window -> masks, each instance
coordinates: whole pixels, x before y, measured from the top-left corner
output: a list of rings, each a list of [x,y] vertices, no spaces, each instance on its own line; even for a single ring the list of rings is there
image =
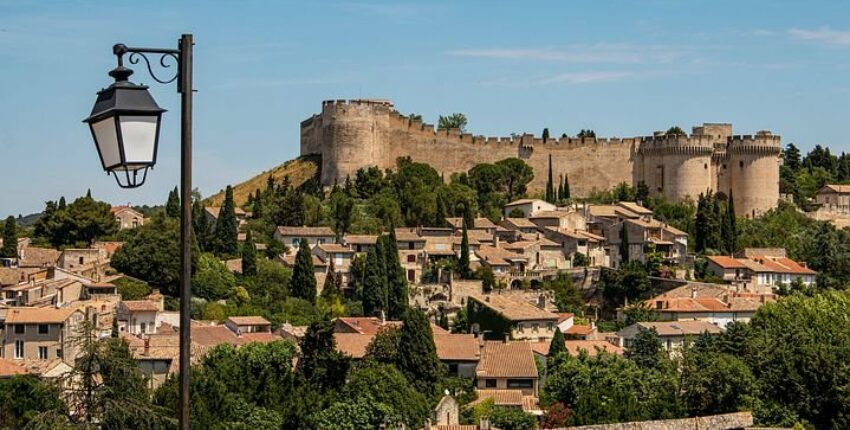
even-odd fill
[[[140,324],[140,330],[142,334],[146,333],[146,322],[145,324],[144,322]]]
[[[78,260],[80,265],[84,264],[84,257],[80,256]]]
[[[497,384],[497,383],[496,379],[486,379],[485,382],[485,387],[488,388],[496,388]]]
[[[507,388],[533,388],[533,379],[507,379]]]
[[[46,360],[48,357],[48,348],[45,346],[39,346],[38,349],[38,358],[41,360]]]
[[[24,334],[25,332],[25,325],[21,324],[16,324],[15,327],[15,331],[14,329],[15,334]]]
[[[334,254],[334,264],[338,267],[342,265],[343,263],[343,254],[341,253],[338,253]]]
[[[410,263],[415,263],[416,261],[416,255],[412,254],[408,254],[410,255],[407,255],[407,262]]]
[[[325,244],[325,239],[321,238],[320,237],[317,241],[317,244]]]
[[[407,272],[407,278],[408,282],[415,282],[415,270],[413,269],[408,269]]]
[[[292,241],[292,246],[297,247],[299,246],[300,240],[297,238],[293,238]]]
[[[15,343],[15,349],[14,358],[17,359],[23,359],[24,357],[24,345],[25,345],[23,340],[16,340]]]
[[[63,354],[63,352],[61,348],[57,348],[56,350],[56,354],[57,358],[63,358],[62,352]]]
[[[414,242],[408,242],[408,249],[411,250],[415,249],[415,247]]]
[[[456,363],[450,363],[448,367],[449,373],[451,375],[457,375],[458,371],[458,364]]]
[[[48,334],[49,330],[49,326],[46,324],[39,324],[38,327],[38,334]]]

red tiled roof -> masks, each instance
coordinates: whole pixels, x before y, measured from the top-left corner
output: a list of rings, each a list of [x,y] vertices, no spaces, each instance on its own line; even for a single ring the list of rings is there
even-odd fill
[[[16,375],[20,375],[29,373],[25,367],[18,363],[12,360],[4,358],[0,358],[0,378],[4,377],[8,377]]]
[[[159,310],[158,303],[152,301],[146,300],[136,300],[132,301],[123,301],[121,302],[128,311],[135,312],[155,312]]]
[[[478,377],[537,378],[538,374],[533,352],[529,343],[524,341],[505,342],[499,341],[485,341],[483,350],[477,371]]]
[[[336,235],[330,227],[310,227],[304,226],[300,227],[290,226],[277,226],[277,233],[282,236],[311,237],[332,237]]]
[[[479,341],[474,335],[468,334],[435,334],[433,336],[438,356],[441,360],[458,361],[478,361],[480,358],[480,346]]]
[[[580,335],[586,335],[591,333],[596,329],[588,325],[573,325],[567,329],[563,334]]]
[[[707,256],[706,258],[714,263],[724,269],[740,269],[747,268],[747,266],[738,260],[732,257],[724,256]]]
[[[268,320],[261,316],[232,316],[227,318],[227,320],[238,326],[249,325],[272,325]]]
[[[482,305],[487,307],[511,321],[520,321],[549,320],[553,322],[557,321],[559,317],[557,314],[541,309],[522,299],[513,298],[505,295],[494,295],[470,295],[469,298],[474,300]]]
[[[43,323],[47,324],[54,323],[54,324],[63,323],[78,309],[74,308],[45,308],[23,307],[16,307],[12,308],[8,308],[6,312],[6,324],[28,324]]]

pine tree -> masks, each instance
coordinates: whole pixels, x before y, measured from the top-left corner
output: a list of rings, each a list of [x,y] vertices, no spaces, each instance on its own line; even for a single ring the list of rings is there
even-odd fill
[[[436,384],[441,376],[442,365],[437,356],[431,327],[428,318],[421,310],[411,308],[406,314],[403,323],[399,342],[397,367],[419,390],[429,396],[435,393]]]
[[[270,174],[267,178],[266,189],[266,193],[269,195],[273,194],[275,190],[275,184],[274,177]]]
[[[16,222],[13,216],[8,216],[5,222],[3,232],[3,244],[1,249],[0,247],[0,257],[7,258],[17,258],[18,255],[17,250],[17,229]]]
[[[341,274],[337,273],[335,267],[334,261],[331,257],[329,264],[328,270],[321,293],[321,297],[327,300],[332,300],[341,297],[342,293],[341,290],[342,286],[341,283],[342,281]]]
[[[649,194],[649,189],[647,185],[644,181],[639,181],[635,189],[635,200],[640,204],[645,206],[648,204]]]
[[[783,152],[783,165],[791,170],[791,171],[796,173],[800,169],[801,165],[801,155],[800,151],[793,143],[789,143]]]
[[[66,201],[64,196],[61,196],[58,202],[57,209],[60,210],[64,210],[66,207]]]
[[[565,172],[564,176],[563,191],[562,199],[567,200],[571,199],[571,194],[568,176]]]
[[[550,153],[548,163],[548,174],[545,192],[545,200],[550,203],[554,203],[555,199],[554,192],[553,176],[552,165],[552,157]]]
[[[729,254],[732,254],[737,251],[738,233],[737,224],[737,220],[735,212],[733,195],[731,190],[730,190],[727,207],[727,211],[726,215],[728,227],[727,226],[728,235],[726,239],[726,243]]]
[[[629,262],[629,243],[628,230],[627,226],[626,221],[621,222],[620,237],[620,242],[619,249],[621,265],[624,265]]]
[[[548,128],[544,128],[542,132],[542,139],[545,144],[548,140],[550,136],[549,130]]]
[[[462,234],[461,251],[459,265],[459,273],[462,279],[472,279],[472,272],[470,268],[470,255],[468,234],[466,221],[464,219],[462,226]]]
[[[340,387],[344,384],[350,365],[350,360],[336,349],[336,344],[333,332],[333,324],[329,321],[315,321],[309,325],[304,337],[300,343],[301,355],[298,365],[298,372],[312,385],[323,391]]]
[[[385,262],[388,279],[388,318],[394,320],[400,320],[407,311],[409,304],[408,286],[405,271],[400,262],[399,253],[397,246],[397,241],[394,229],[391,227],[389,236],[381,236],[386,238],[384,246],[385,254]]]
[[[364,314],[368,316],[376,316],[387,309],[387,286],[386,265],[384,261],[385,252],[383,248],[384,241],[378,240],[375,246],[368,250],[366,260],[366,264],[365,277],[362,296],[362,302]]]
[[[166,216],[173,218],[180,218],[181,214],[180,196],[177,186],[171,192],[170,190],[168,197],[165,208]]]
[[[242,274],[246,276],[255,276],[257,273],[257,258],[255,245],[252,236],[252,232],[248,230],[245,241],[242,248]]]
[[[550,343],[547,357],[551,360],[559,355],[567,352],[565,342],[565,338],[563,334],[560,329],[556,327],[555,333]]]
[[[295,263],[290,284],[292,296],[306,300],[311,303],[315,303],[317,286],[315,277],[311,251],[309,244],[306,239],[302,238],[299,244],[298,250],[296,254]]]
[[[228,185],[226,189],[224,203],[220,209],[215,227],[215,237],[218,253],[221,255],[237,255],[238,251],[238,224],[235,213],[235,206],[232,187]]]

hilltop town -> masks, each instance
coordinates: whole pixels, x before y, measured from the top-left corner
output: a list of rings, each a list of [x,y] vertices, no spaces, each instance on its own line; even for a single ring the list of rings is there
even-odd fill
[[[314,177],[297,181],[271,173],[238,203],[230,186],[219,200],[194,200],[194,241],[199,252],[192,281],[192,362],[199,373],[194,403],[226,402],[192,413],[201,427],[250,419],[275,428],[334,428],[489,429],[532,429],[651,420],[666,428],[746,428],[755,424],[834,423],[841,418],[819,407],[841,388],[812,381],[806,376],[841,363],[807,362],[806,354],[843,354],[846,350],[846,273],[848,233],[804,214],[791,196],[767,204],[747,192],[752,181],[721,170],[743,151],[771,161],[745,164],[778,170],[778,138],[759,133],[774,149],[735,149],[741,138],[725,136],[731,126],[704,125],[689,137],[660,135],[631,142],[633,154],[691,164],[696,156],[712,163],[698,181],[688,172],[680,185],[664,174],[663,187],[625,180],[600,190],[562,160],[536,167],[515,156],[463,167],[432,166],[403,155],[392,165],[361,165],[353,158],[322,159]],[[0,281],[0,383],[52,387],[70,419],[88,414],[78,383],[100,378],[85,366],[93,360],[136,375],[123,387],[149,420],[174,407],[179,349],[177,301],[179,196],[175,188],[163,207],[112,206],[88,196],[50,202],[33,226],[18,225],[13,217],[4,222]],[[623,143],[561,141],[533,142],[534,152],[553,144],[592,152]],[[809,203],[842,206],[843,185],[827,185]],[[787,377],[814,398],[803,407],[789,398]],[[306,410],[285,409],[279,399],[303,398]],[[133,420],[104,406],[102,419]],[[325,109],[361,109],[360,103],[325,104]],[[118,383],[104,374],[103,388]],[[705,150],[682,147],[700,141]],[[312,118],[301,130],[327,118]],[[671,149],[658,156],[656,144]]]

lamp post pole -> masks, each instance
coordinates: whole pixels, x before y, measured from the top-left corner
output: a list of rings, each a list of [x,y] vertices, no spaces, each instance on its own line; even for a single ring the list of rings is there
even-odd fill
[[[181,243],[180,313],[180,353],[179,360],[180,382],[180,407],[179,426],[180,430],[189,430],[189,375],[190,371],[191,321],[190,317],[191,303],[191,267],[192,259],[191,252],[192,216],[192,175],[193,101],[193,35],[183,34],[180,40],[180,65],[178,90],[181,94],[181,221],[180,229]]]

